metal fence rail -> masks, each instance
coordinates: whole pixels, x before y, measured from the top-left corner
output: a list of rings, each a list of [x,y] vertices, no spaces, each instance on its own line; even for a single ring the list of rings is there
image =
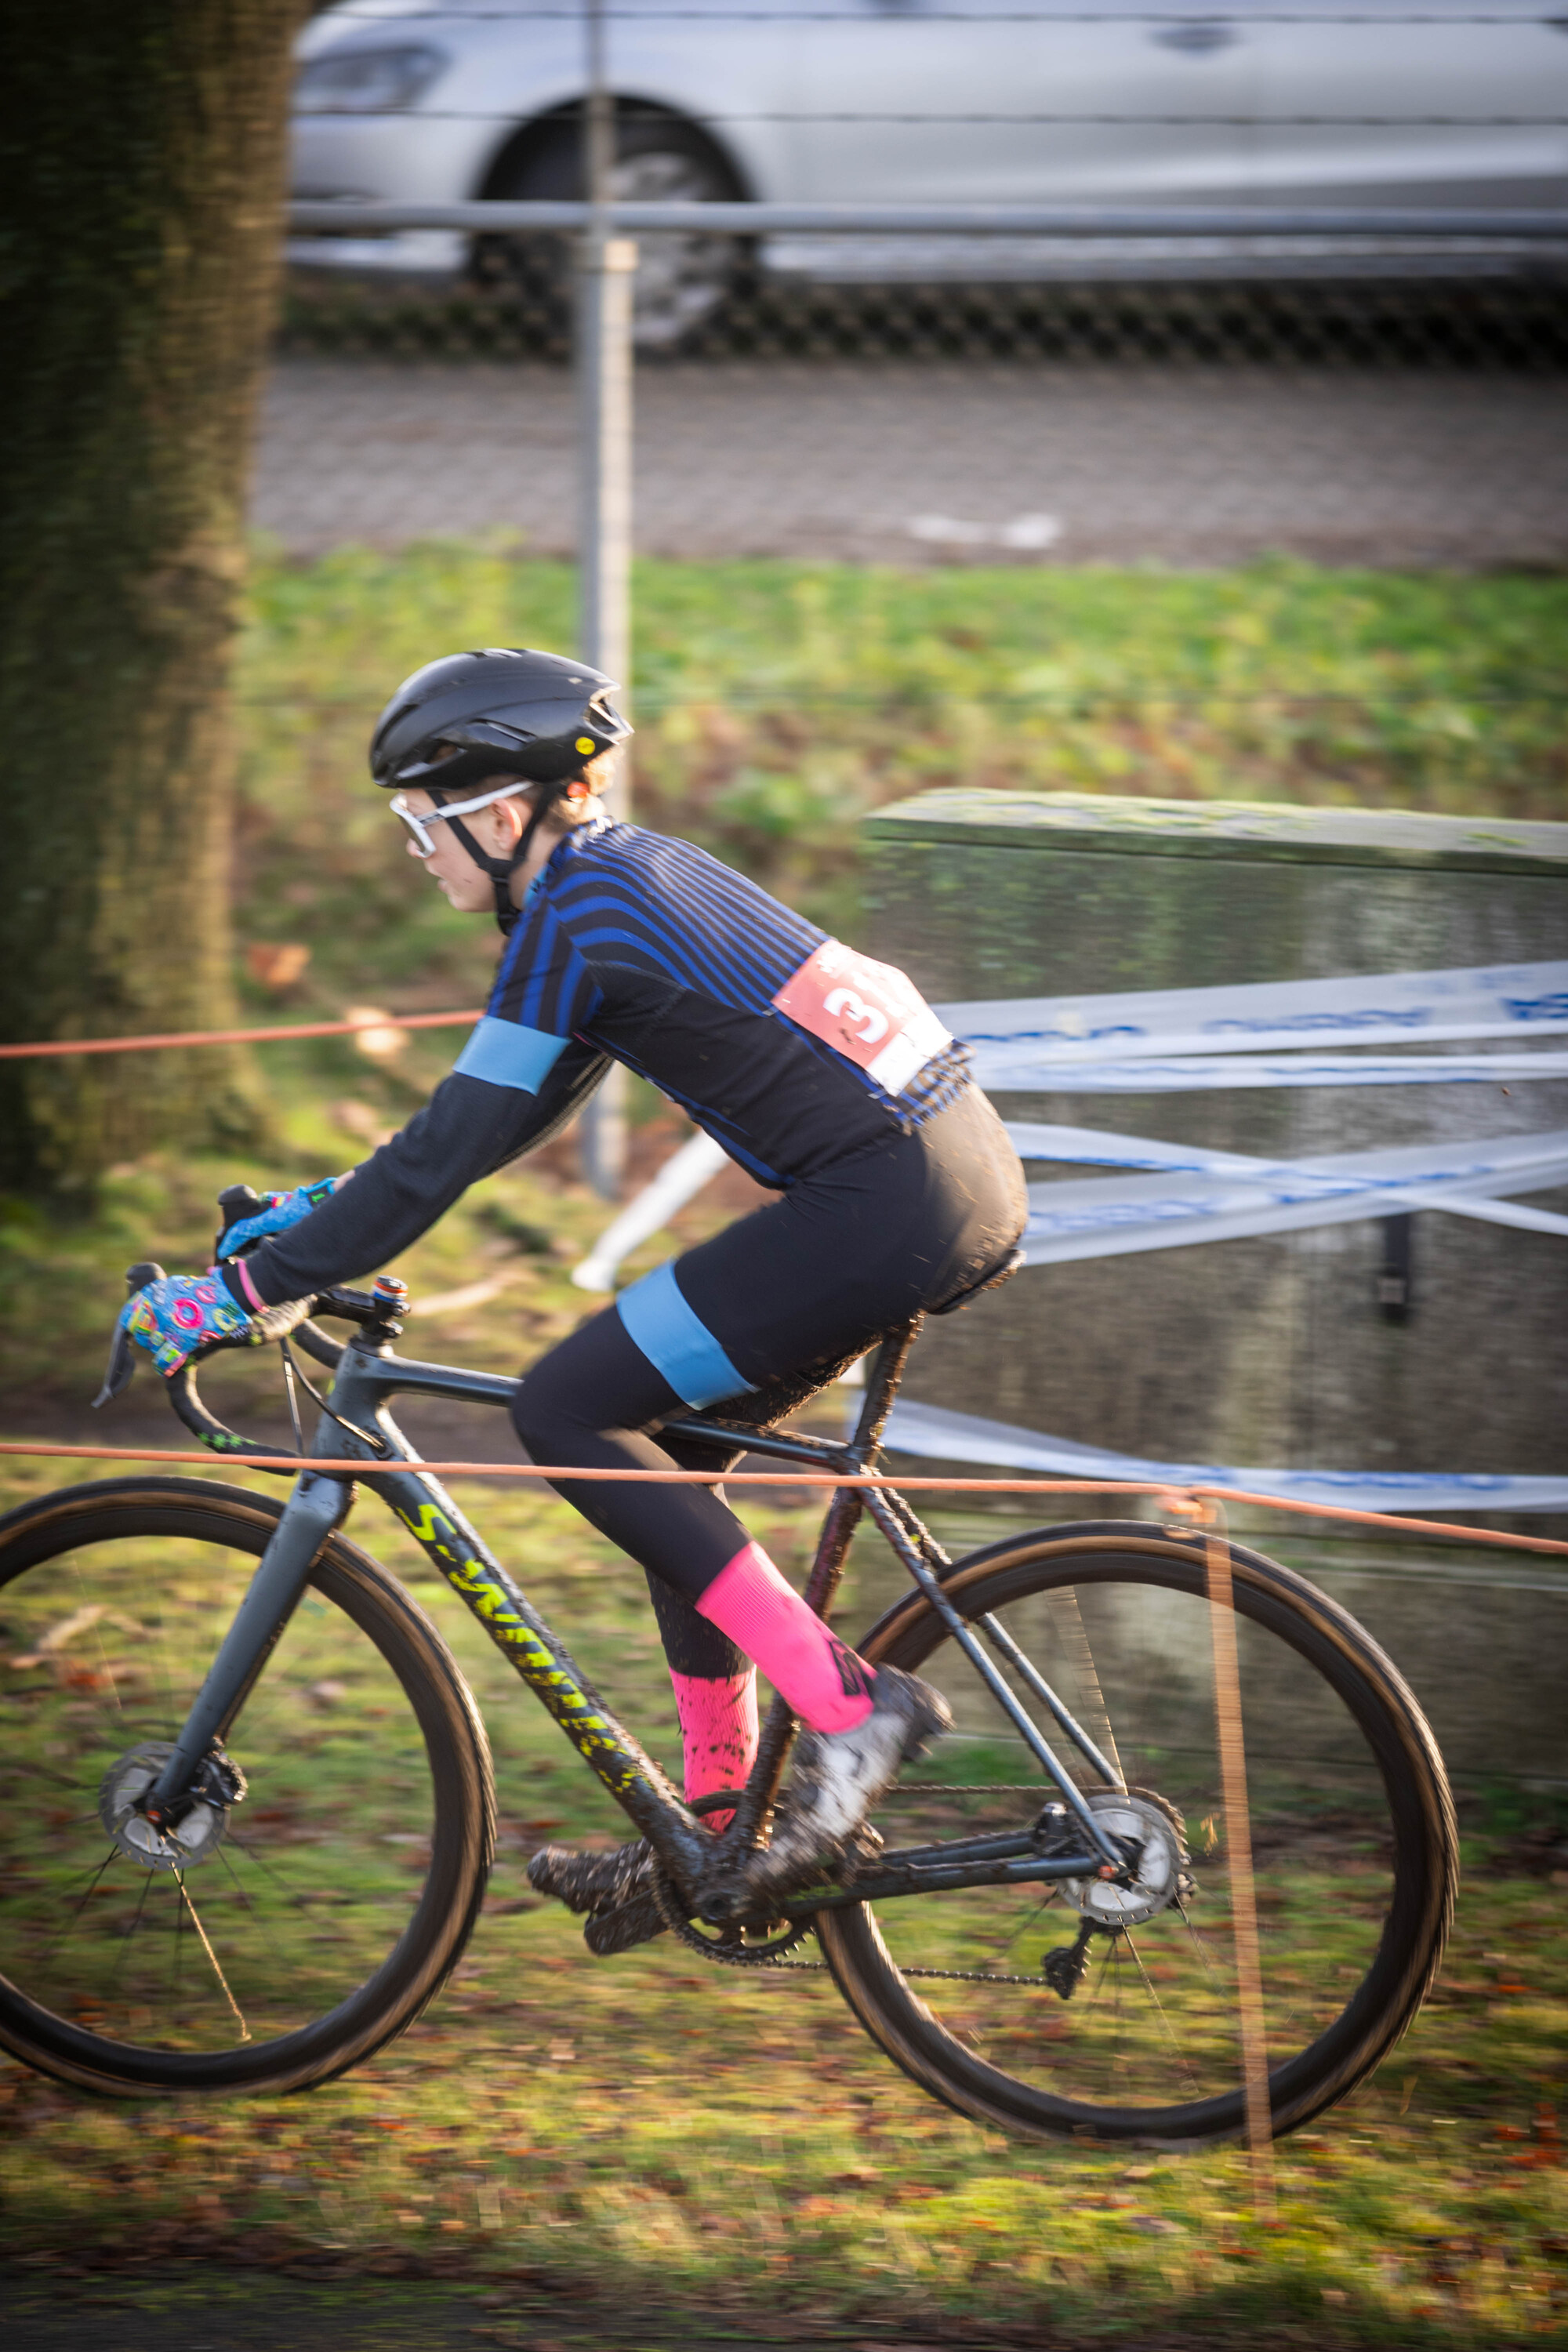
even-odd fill
[[[613,201],[598,205],[584,200],[485,200],[444,204],[350,202],[295,202],[289,208],[289,226],[298,233],[375,236],[423,228],[491,234],[579,231],[598,226],[618,235],[675,231],[745,236],[772,234],[957,235],[1103,238],[1182,236],[1266,236],[1541,241],[1568,244],[1568,206],[1491,209],[1314,206],[1100,206],[947,205],[926,205]]]

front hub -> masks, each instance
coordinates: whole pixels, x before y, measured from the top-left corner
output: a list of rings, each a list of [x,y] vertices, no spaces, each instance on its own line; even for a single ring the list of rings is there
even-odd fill
[[[103,1826],[121,1853],[146,1869],[182,1872],[211,1860],[221,1846],[231,1805],[245,1794],[244,1778],[227,1757],[215,1748],[203,1760],[190,1793],[166,1813],[150,1810],[151,1792],[174,1749],[172,1743],[150,1741],[135,1746],[109,1769],[100,1787],[99,1811]]]

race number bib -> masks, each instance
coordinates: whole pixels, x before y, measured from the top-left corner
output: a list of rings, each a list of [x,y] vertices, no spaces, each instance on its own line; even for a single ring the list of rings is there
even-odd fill
[[[928,1061],[952,1043],[951,1034],[903,973],[831,940],[813,953],[771,1000],[775,1009],[853,1062],[889,1094],[899,1095]]]

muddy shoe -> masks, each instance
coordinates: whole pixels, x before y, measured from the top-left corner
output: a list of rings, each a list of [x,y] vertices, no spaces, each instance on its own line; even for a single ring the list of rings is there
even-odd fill
[[[756,1893],[787,1893],[806,1885],[824,1870],[873,1847],[864,1819],[895,1780],[903,1763],[923,1753],[930,1742],[951,1727],[952,1713],[943,1696],[931,1686],[896,1668],[881,1667],[872,1682],[873,1712],[850,1731],[830,1734],[804,1729],[798,1740],[785,1803],[772,1844],[746,1865],[747,1881]]]
[[[597,1915],[616,1911],[647,1888],[652,1856],[647,1841],[640,1839],[606,1852],[594,1852],[551,1844],[533,1854],[527,1867],[528,1883],[537,1891],[560,1900],[573,1912]]]
[[[651,1939],[667,1931],[667,1924],[652,1894],[640,1894],[612,1909],[597,1912],[586,1921],[583,1940],[595,1956],[609,1957]]]

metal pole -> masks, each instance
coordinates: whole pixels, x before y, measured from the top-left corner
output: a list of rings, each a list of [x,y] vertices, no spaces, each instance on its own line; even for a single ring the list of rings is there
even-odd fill
[[[629,655],[629,580],[631,526],[631,315],[637,247],[626,238],[601,238],[590,230],[581,241],[578,256],[579,491],[579,635],[582,657],[617,678],[625,700]]]
[[[606,75],[604,0],[584,0],[587,98],[584,117],[584,175],[591,215],[577,246],[576,357],[579,412],[578,645],[582,658],[618,680],[623,703],[629,694],[632,402],[632,296],[637,252],[634,242],[611,235],[608,215],[615,154],[615,111]],[[625,1072],[614,1066],[582,1116],[579,1131],[583,1174],[597,1193],[611,1201],[619,1197],[625,1177],[626,1144]],[[618,814],[629,814],[629,782],[624,771],[618,788]]]
[[[1218,1749],[1236,1969],[1247,2137],[1251,2162],[1255,2218],[1272,2222],[1276,2208],[1272,2124],[1259,1939],[1244,1741],[1232,1566],[1222,1504],[1208,1499],[1198,1506],[1205,1528],[1205,1567],[1211,1625]]]

